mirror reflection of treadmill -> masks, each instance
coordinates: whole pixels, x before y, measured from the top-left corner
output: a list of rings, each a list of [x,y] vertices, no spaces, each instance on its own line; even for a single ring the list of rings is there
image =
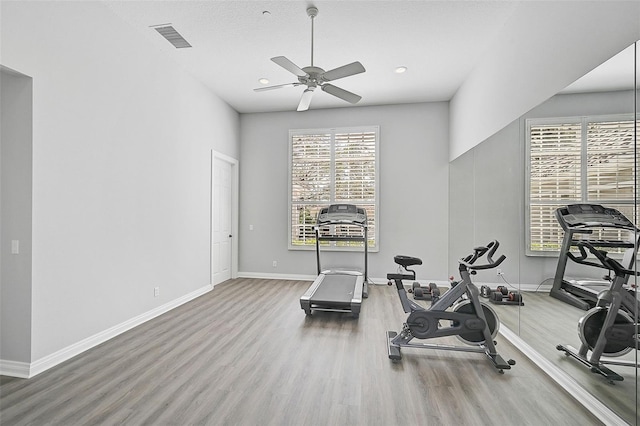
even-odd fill
[[[367,282],[367,264],[368,258],[367,235],[367,219],[366,210],[351,204],[333,204],[320,210],[315,228],[316,240],[316,256],[318,276],[300,300],[301,307],[307,315],[311,315],[312,311],[348,312],[358,319],[361,307],[362,299],[368,297]],[[321,241],[349,241],[363,242],[364,248],[364,271],[334,269],[322,270],[320,260],[320,251]],[[335,226],[355,227],[360,229],[359,235],[354,235],[335,232]],[[327,234],[321,232],[321,228],[325,230],[328,226],[331,233]]]
[[[580,241],[588,241],[595,246],[604,250],[626,248],[621,263],[625,268],[634,269],[638,243],[635,238],[640,238],[640,230],[627,218],[620,211],[597,204],[575,204],[559,208],[555,212],[556,218],[564,231],[564,235],[552,288],[550,292],[551,296],[584,310],[590,309],[596,305],[598,293],[611,287],[611,282],[604,280],[567,280],[564,276],[568,259],[567,252]],[[618,229],[628,231],[629,239],[625,241],[587,238],[595,232],[604,229]]]

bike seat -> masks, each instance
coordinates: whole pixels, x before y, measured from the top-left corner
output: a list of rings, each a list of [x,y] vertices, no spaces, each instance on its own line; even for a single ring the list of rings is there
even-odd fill
[[[394,262],[397,264],[402,266],[406,268],[406,267],[416,265],[420,265],[422,264],[422,260],[418,258],[409,256],[401,255],[396,255],[394,258]]]

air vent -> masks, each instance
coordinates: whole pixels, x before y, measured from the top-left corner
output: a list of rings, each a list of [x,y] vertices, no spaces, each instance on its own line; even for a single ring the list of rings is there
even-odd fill
[[[157,31],[175,47],[178,48],[185,48],[192,47],[173,27],[168,25],[153,27]]]

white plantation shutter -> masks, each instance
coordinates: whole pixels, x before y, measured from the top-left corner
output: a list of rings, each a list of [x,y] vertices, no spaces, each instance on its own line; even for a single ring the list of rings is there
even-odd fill
[[[626,120],[619,117],[576,117],[563,119],[543,119],[527,120],[528,171],[527,175],[528,189],[528,243],[527,250],[528,254],[560,251],[563,233],[555,217],[555,209],[569,204],[584,203],[601,204],[618,209],[633,222],[634,180],[635,159],[634,150],[634,123],[632,117]],[[613,239],[624,239],[617,231],[607,230],[588,238]]]
[[[530,239],[529,248],[533,251],[541,251],[558,250],[562,241],[563,232],[554,216],[555,210],[563,204],[580,202],[581,196],[581,123],[563,122],[565,123],[531,125],[528,132],[530,139],[529,189],[530,199],[529,218]]]
[[[377,159],[379,130],[377,126],[362,128],[309,130],[290,130],[290,223],[289,248],[314,247],[315,239],[313,228],[319,209],[333,203],[344,203],[355,204],[367,210],[369,245],[370,249],[377,250],[377,215],[378,169]],[[362,232],[356,228],[344,226],[325,231],[338,235],[355,235]],[[361,246],[360,242],[326,242],[334,247]]]
[[[306,135],[296,136],[292,142],[292,162],[291,166],[292,178],[292,198],[298,201],[330,201],[331,165],[331,134],[319,134],[317,135]]]
[[[331,172],[331,144],[332,138],[330,133],[293,135],[291,139],[291,157],[290,172],[291,192],[290,209],[291,215],[290,220],[292,225],[291,234],[291,241],[297,245],[311,245],[315,243],[315,235],[313,227],[320,206],[330,201]]]
[[[530,173],[531,199],[541,202],[562,199],[579,201],[581,196],[581,126],[579,122],[576,124],[562,124],[547,126],[532,126],[530,132],[531,137],[530,154],[531,158],[530,167]]]
[[[634,123],[632,119],[625,121],[599,122],[588,122],[587,127],[587,177],[588,199],[595,201],[601,200],[606,201],[628,200],[632,201],[634,197],[634,168],[635,164],[634,151]]]
[[[559,251],[564,234],[555,217],[555,211],[561,205],[548,205],[532,204],[530,207],[530,213],[529,217],[530,223],[530,242],[529,246],[530,250],[539,252],[546,251]]]
[[[376,132],[364,132],[362,133],[339,133],[335,135],[335,201],[356,203],[366,201],[375,201],[376,140]]]

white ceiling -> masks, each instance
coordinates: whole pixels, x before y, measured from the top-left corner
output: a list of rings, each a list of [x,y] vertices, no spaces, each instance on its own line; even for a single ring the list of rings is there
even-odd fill
[[[271,61],[272,56],[285,56],[301,68],[311,65],[311,21],[305,11],[311,4],[320,10],[315,20],[314,65],[329,70],[357,60],[365,66],[367,72],[331,82],[337,86],[363,96],[358,105],[377,105],[450,100],[482,56],[498,37],[509,37],[500,31],[512,14],[517,13],[518,1],[439,1],[291,0],[287,1],[233,0],[120,1],[109,0],[104,3],[148,40],[150,46],[166,54],[201,81],[239,112],[295,111],[304,87],[300,86],[255,93],[254,88],[260,87],[259,78],[268,78],[270,86],[298,81],[296,77]],[[194,47],[177,50],[150,27],[158,24],[170,24]],[[318,90],[312,100],[311,109],[341,107],[352,105]],[[574,91],[595,90],[593,83],[583,81]],[[393,69],[404,65],[409,71],[397,75]],[[599,78],[609,79],[606,73]]]
[[[575,93],[605,91],[612,91],[632,89],[634,84],[634,60],[635,46],[631,45],[613,57],[567,87],[560,93]],[[640,65],[640,58],[637,58],[638,62]]]

